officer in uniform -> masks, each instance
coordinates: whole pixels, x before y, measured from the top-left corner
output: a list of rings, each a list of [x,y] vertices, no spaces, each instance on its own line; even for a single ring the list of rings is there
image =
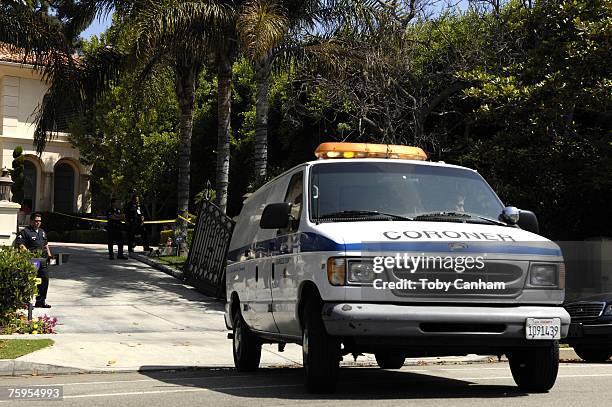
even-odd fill
[[[149,252],[153,250],[149,246],[148,232],[144,224],[144,217],[143,212],[140,206],[139,197],[135,193],[132,197],[130,202],[126,205],[125,212],[126,220],[128,227],[128,249],[131,254],[133,252],[135,245],[135,235],[140,234],[142,239],[143,249]]]
[[[16,241],[16,245],[23,250],[28,250],[32,252],[38,251],[42,251],[49,261],[52,257],[48,243],[47,236],[44,230],[40,228],[42,220],[41,214],[35,211],[30,218],[30,225],[25,227],[18,235]],[[47,261],[40,264],[37,277],[41,279],[41,284],[37,285],[38,293],[36,300],[35,307],[44,308],[52,308],[46,302],[49,283],[49,275]]]
[[[121,222],[126,219],[120,207],[120,202],[115,197],[111,201],[111,207],[107,212],[107,227],[108,249],[109,259],[114,260],[113,246],[116,242],[118,249],[118,259],[128,259],[123,253],[123,243],[122,226]]]

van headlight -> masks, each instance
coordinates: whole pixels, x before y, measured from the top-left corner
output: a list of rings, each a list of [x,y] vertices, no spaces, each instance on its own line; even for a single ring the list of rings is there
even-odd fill
[[[559,284],[559,277],[558,268],[557,264],[543,263],[535,263],[530,265],[529,282],[530,286],[549,286],[547,287],[553,286],[557,287]]]
[[[608,316],[612,315],[612,303],[608,303],[604,310],[603,315]]]
[[[364,260],[353,260],[348,262],[348,266],[347,279],[348,283],[357,284],[372,283],[375,277],[375,273],[373,270],[373,265],[372,261]]]

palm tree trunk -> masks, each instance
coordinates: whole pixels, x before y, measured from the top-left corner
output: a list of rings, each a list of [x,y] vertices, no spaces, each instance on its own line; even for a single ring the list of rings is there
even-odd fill
[[[255,64],[256,94],[256,123],[254,152],[255,176],[255,182],[257,186],[261,185],[266,176],[267,170],[268,122],[269,101],[268,98],[270,67],[270,56],[266,56]]]
[[[178,149],[178,171],[177,194],[178,198],[177,207],[178,212],[183,218],[188,210],[190,193],[190,168],[191,140],[192,134],[196,76],[198,71],[197,64],[188,64],[178,63],[176,69],[176,80],[175,87],[179,108],[179,129],[180,141]],[[186,242],[187,230],[187,223],[183,220],[177,217],[177,237],[181,237],[182,242]]]
[[[218,135],[216,181],[216,204],[222,211],[226,212],[229,178],[230,150],[230,128],[231,106],[231,91],[232,69],[231,58],[223,52],[219,52],[218,65]]]

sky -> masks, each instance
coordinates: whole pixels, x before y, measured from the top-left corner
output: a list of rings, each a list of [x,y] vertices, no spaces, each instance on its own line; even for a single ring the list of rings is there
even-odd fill
[[[81,37],[85,39],[89,39],[93,35],[98,35],[103,32],[111,25],[112,21],[112,14],[103,15],[96,19],[86,30],[81,33]]]
[[[85,39],[89,39],[94,35],[99,35],[103,32],[111,25],[112,21],[112,14],[110,13],[107,15],[102,15],[97,18],[86,30],[81,33],[81,37]],[[441,9],[445,6],[452,5],[464,10],[467,8],[469,1],[467,0],[438,0],[437,2],[433,2],[434,4],[434,9]]]

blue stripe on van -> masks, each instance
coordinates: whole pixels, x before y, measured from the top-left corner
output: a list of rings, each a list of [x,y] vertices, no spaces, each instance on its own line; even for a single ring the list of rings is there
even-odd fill
[[[527,254],[557,256],[562,256],[560,249],[517,245],[513,242],[508,242],[504,244],[467,242],[467,248],[451,249],[448,241],[442,242],[363,242],[342,244],[316,233],[310,232],[306,233],[295,233],[257,242],[252,245],[242,247],[228,252],[228,260],[237,261],[247,258],[264,257],[302,252],[332,252],[353,251],[422,252],[477,253],[515,254]]]
[[[461,242],[466,244],[467,248],[451,249],[448,241],[444,242],[373,242],[351,243],[345,244],[346,251],[384,251],[407,252],[433,252],[488,253],[511,254],[531,254],[557,256],[563,255],[559,249],[528,246],[520,246],[513,242],[508,242],[504,244],[485,243]]]

